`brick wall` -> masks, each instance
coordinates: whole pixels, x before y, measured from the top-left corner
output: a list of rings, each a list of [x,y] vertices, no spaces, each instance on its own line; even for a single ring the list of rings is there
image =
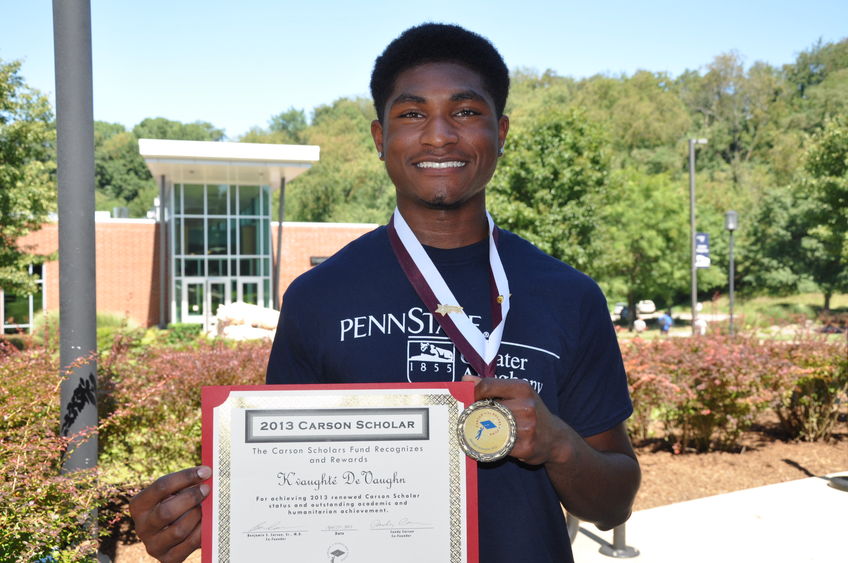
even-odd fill
[[[159,258],[158,225],[153,220],[133,219],[111,219],[95,222],[97,311],[127,315],[142,325],[151,326],[159,323]],[[280,282],[281,295],[294,278],[312,267],[311,257],[328,257],[359,236],[375,228],[372,224],[305,223],[283,222],[282,268]],[[28,247],[28,253],[49,254],[58,251],[58,223],[47,223],[39,230],[22,237],[19,242],[21,247]],[[59,310],[59,261],[44,263],[45,308],[49,310]],[[276,260],[277,223],[272,223],[272,255]]]
[[[113,219],[95,222],[96,274],[97,291],[96,304],[98,311],[128,316],[144,326],[155,325],[159,321],[158,266],[159,258],[157,228],[155,221],[138,219],[132,220]],[[20,246],[33,246],[32,253],[49,254],[58,250],[58,223],[47,223],[38,231],[30,233],[21,239]],[[46,262],[43,271],[45,294],[45,309],[59,310],[59,261]]]
[[[332,255],[353,240],[377,227],[373,224],[329,223],[312,223],[284,222],[282,233],[282,267],[280,277],[280,297],[291,282],[298,276],[312,267],[311,257],[324,258]],[[276,249],[278,229],[278,223],[274,222],[272,226],[272,257],[276,261]]]

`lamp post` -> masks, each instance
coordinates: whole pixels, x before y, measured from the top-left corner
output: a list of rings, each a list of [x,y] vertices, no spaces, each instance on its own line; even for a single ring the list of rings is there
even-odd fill
[[[729,332],[731,336],[734,334],[734,269],[734,232],[738,227],[738,214],[731,210],[726,212],[725,219],[725,227],[729,232],[729,317]]]
[[[695,145],[700,144],[707,144],[707,139],[689,139],[688,143],[689,151],[689,173],[690,183],[689,187],[690,205],[690,241],[691,295],[692,334],[696,335],[697,305],[697,279],[696,256],[696,238],[695,215]]]

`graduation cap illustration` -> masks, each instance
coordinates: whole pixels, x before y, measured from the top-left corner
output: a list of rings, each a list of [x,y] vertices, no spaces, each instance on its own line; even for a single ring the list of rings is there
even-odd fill
[[[479,423],[481,427],[478,431],[474,439],[478,439],[481,437],[482,433],[485,429],[492,429],[497,428],[496,424],[489,420],[484,420]]]
[[[335,562],[337,557],[341,557],[341,556],[346,554],[347,553],[343,550],[337,548],[337,549],[334,550],[330,552],[331,557],[331,563]]]

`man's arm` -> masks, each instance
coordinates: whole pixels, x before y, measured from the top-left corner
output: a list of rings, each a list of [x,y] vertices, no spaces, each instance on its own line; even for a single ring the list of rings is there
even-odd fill
[[[510,455],[529,465],[543,465],[563,505],[568,512],[581,519],[595,524],[602,529],[609,529],[623,522],[629,517],[641,477],[640,469],[623,423],[605,431],[585,439],[561,419],[550,412],[536,392],[525,381],[465,376],[464,380],[476,381],[475,399],[496,398],[514,414],[517,427],[517,440]]]
[[[200,504],[210,491],[209,485],[201,482],[211,477],[211,468],[204,466],[199,466],[163,476],[132,499],[130,503],[130,511],[136,527],[136,533],[143,542],[149,554],[163,563],[182,562],[201,545],[201,511]]]

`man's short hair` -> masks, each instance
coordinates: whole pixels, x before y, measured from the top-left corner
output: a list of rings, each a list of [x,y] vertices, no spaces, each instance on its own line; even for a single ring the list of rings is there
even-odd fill
[[[509,88],[509,71],[501,56],[492,44],[484,37],[455,25],[446,24],[426,23],[407,30],[389,44],[381,55],[376,59],[370,82],[370,88],[378,119],[382,122],[385,106],[399,74],[408,69],[422,64],[438,62],[449,62],[464,66],[480,75],[484,87],[493,100],[498,117],[503,115]]]

